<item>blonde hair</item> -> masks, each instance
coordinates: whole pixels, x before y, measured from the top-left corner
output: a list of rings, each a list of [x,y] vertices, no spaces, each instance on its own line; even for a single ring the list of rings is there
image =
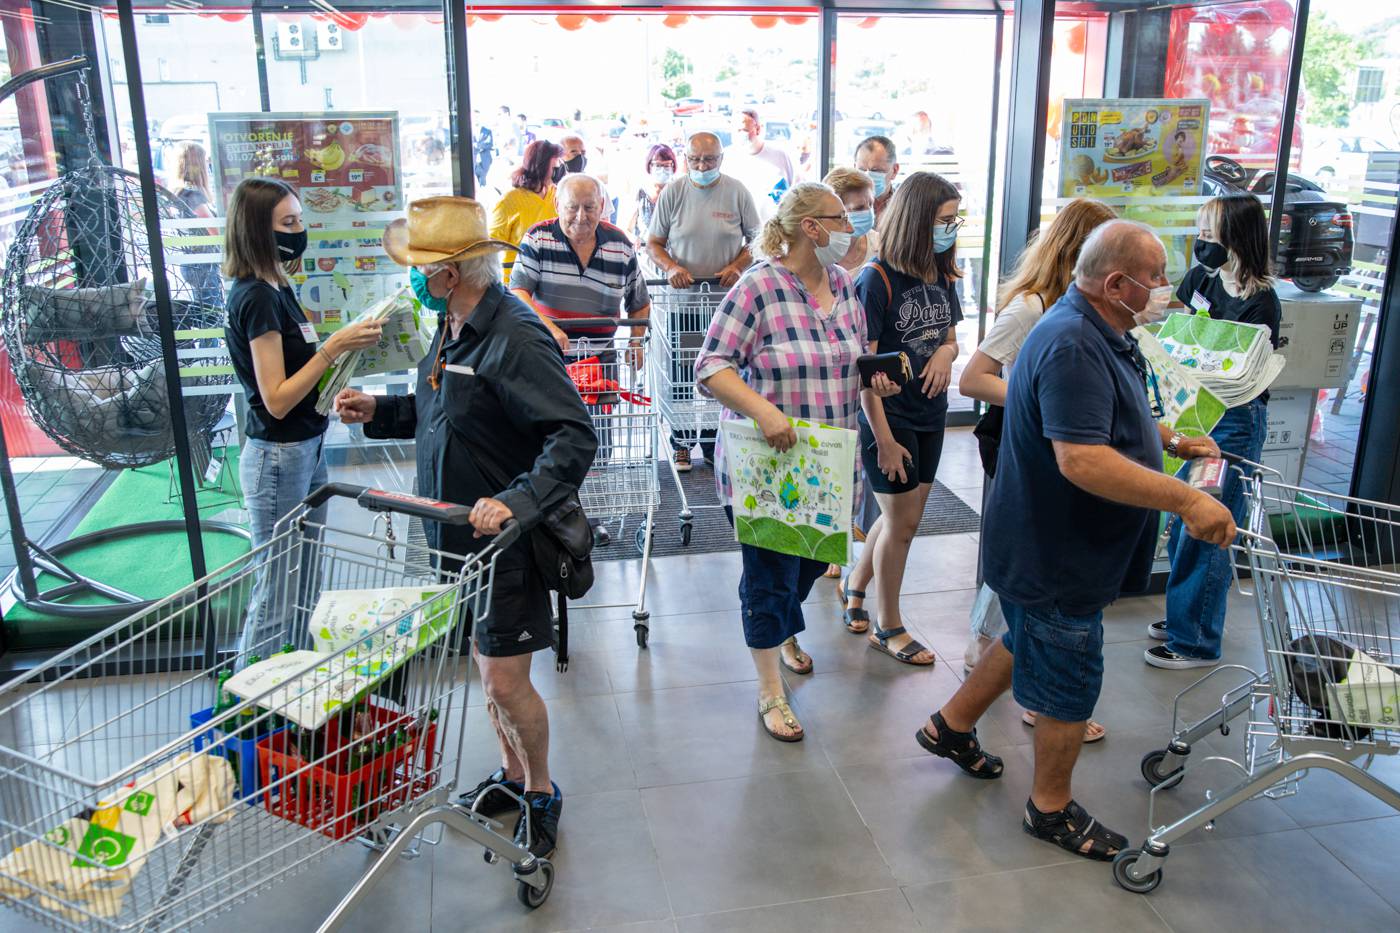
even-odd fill
[[[843,198],[846,194],[868,189],[872,191],[874,186],[872,179],[864,172],[854,168],[843,166],[838,166],[831,169],[822,182],[832,188],[839,198]]]
[[[181,184],[198,190],[207,196],[211,195],[207,163],[207,153],[200,144],[193,142],[183,142],[177,150],[176,163],[176,174]]]
[[[763,225],[755,246],[758,254],[765,259],[775,259],[784,256],[799,235],[801,221],[806,218],[816,216],[823,210],[823,201],[828,196],[835,196],[833,189],[824,183],[804,182],[796,185],[784,195],[778,205],[777,213]]]
[[[1077,197],[1062,208],[1044,231],[1033,237],[1020,256],[1011,277],[1000,289],[997,312],[1002,310],[1019,295],[1034,294],[1046,310],[1068,291],[1083,243],[1094,229],[1117,216],[1112,208],[1098,201]]]

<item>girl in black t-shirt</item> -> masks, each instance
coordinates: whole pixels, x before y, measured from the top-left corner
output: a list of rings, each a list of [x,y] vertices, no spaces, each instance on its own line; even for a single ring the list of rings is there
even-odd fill
[[[870,353],[904,352],[914,373],[899,393],[885,399],[864,391],[859,422],[861,454],[866,480],[879,501],[880,516],[866,531],[866,542],[858,564],[841,587],[848,631],[867,632],[870,645],[904,663],[922,666],[934,664],[934,655],[900,625],[899,599],[907,556],[934,481],[942,450],[952,366],[957,356],[956,325],[963,317],[957,294],[956,240],[961,226],[959,193],[952,183],[935,173],[915,172],[897,189],[880,223],[880,258],[866,266],[857,279],[856,290],[865,310]],[[879,617],[872,622],[863,607],[864,589],[873,579],[878,583]]]
[[[239,467],[254,549],[271,540],[274,524],[328,479],[321,442],[329,420],[315,411],[317,382],[340,353],[376,345],[381,331],[380,322],[360,322],[340,329],[319,346],[316,332],[300,306],[286,276],[306,250],[307,236],[298,199],[292,188],[278,179],[255,177],[242,180],[230,199],[224,250],[223,274],[234,281],[227,299],[226,346],[248,404],[247,437]],[[287,619],[275,607],[290,606],[313,594],[316,581],[309,569],[316,563],[309,543],[298,562],[285,552],[260,569],[238,646],[240,667],[252,653],[266,657],[297,637],[283,629]],[[311,521],[324,522],[324,507]]]
[[[1265,326],[1276,348],[1282,308],[1273,287],[1268,240],[1268,224],[1261,202],[1252,194],[1236,192],[1207,201],[1198,214],[1200,232],[1194,247],[1195,262],[1175,294],[1189,313],[1205,314],[1218,319]],[[1167,618],[1148,627],[1151,636],[1166,642],[1145,651],[1145,662],[1155,667],[1173,669],[1213,666],[1219,662],[1227,597],[1232,577],[1230,552],[1182,534],[1180,519],[1172,519],[1169,543],[1170,571],[1167,587]],[[1221,450],[1258,463],[1267,430],[1267,391],[1258,398],[1228,410],[1211,433]],[[1243,482],[1237,471],[1230,469],[1221,499],[1240,523],[1245,503]]]

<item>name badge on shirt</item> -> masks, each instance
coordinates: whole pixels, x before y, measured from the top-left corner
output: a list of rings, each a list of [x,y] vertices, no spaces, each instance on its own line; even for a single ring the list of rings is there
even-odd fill
[[[1203,295],[1198,291],[1193,291],[1191,302],[1192,308],[1198,313],[1209,315],[1211,304],[1210,300]]]
[[[446,371],[462,375],[475,376],[475,371],[473,367],[464,365],[454,364],[447,364],[443,367]]]
[[[309,323],[299,323],[298,327],[304,339],[309,343],[314,344],[318,342],[318,338],[313,325]]]

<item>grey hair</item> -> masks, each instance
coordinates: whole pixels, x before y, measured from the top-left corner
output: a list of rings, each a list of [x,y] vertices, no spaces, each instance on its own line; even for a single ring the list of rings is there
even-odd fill
[[[449,264],[455,266],[462,281],[471,286],[485,288],[502,281],[500,254],[497,250]],[[450,265],[439,262],[420,267],[424,274],[430,277]]]
[[[557,183],[556,202],[565,190],[566,186],[571,187],[578,181],[588,181],[595,187],[599,200],[600,205],[608,203],[606,189],[602,181],[595,176],[585,173],[568,173]]]
[[[1149,225],[1134,220],[1116,219],[1101,224],[1090,233],[1082,246],[1074,268],[1075,282],[1084,283],[1099,281],[1114,272],[1124,272],[1141,259],[1144,237],[1160,245],[1158,238]]]

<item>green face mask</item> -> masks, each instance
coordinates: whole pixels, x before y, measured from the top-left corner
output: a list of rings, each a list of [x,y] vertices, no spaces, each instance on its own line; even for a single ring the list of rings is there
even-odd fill
[[[414,294],[424,308],[437,314],[445,314],[448,306],[448,297],[434,297],[429,290],[428,282],[432,276],[426,275],[416,267],[412,267],[410,271],[410,283]],[[433,273],[434,276],[443,270]]]

